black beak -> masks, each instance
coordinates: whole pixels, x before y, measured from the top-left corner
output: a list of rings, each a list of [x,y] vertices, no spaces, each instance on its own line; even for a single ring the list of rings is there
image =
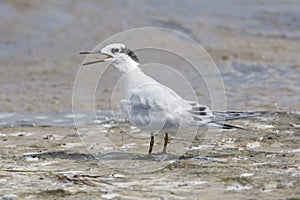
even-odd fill
[[[106,59],[110,57],[111,56],[106,56],[108,57],[102,58],[93,57],[97,60],[89,62],[87,62],[82,64],[83,66],[87,65],[96,64],[94,63],[104,62],[105,60]],[[79,52],[79,54],[87,55],[88,54],[101,54],[101,52],[97,51],[81,51],[83,52]]]
[[[94,54],[99,53],[101,52],[91,51],[81,51],[83,52],[79,52],[79,54]]]

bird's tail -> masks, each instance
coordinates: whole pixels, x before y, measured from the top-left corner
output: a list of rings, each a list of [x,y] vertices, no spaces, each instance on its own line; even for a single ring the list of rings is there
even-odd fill
[[[212,127],[214,127],[224,129],[235,129],[244,130],[248,131],[249,130],[238,126],[225,123],[220,122],[216,122],[212,121],[210,123],[209,121],[209,126]]]
[[[213,114],[215,117],[213,121],[225,121],[241,119],[252,117],[260,116],[265,115],[271,113],[267,111],[228,111],[224,112],[220,111],[213,111]]]
[[[210,123],[211,125],[222,128],[223,129],[236,129],[245,130],[249,131],[247,129],[237,126],[229,124],[223,123],[221,122],[232,120],[242,119],[259,116],[265,115],[270,113],[267,111],[228,111],[224,112],[214,111],[213,113],[215,117]]]

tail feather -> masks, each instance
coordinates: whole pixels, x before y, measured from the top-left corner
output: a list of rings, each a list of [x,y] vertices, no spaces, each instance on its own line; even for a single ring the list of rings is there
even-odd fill
[[[241,119],[252,117],[265,115],[270,113],[267,111],[245,111],[247,112],[241,111],[229,111],[223,112],[215,111],[213,112],[214,118],[209,123],[214,126],[221,127],[219,128],[226,129],[238,129],[242,130],[251,131],[244,128],[237,126],[229,124],[223,123],[225,121]]]
[[[213,120],[214,121],[226,121],[240,119],[252,117],[264,115],[269,114],[269,112],[267,111],[233,111],[219,112],[221,111],[214,111],[213,114],[215,116]]]
[[[210,122],[210,124],[221,128],[224,129],[237,129],[249,131],[247,129],[237,126],[229,124],[227,124],[216,122]]]

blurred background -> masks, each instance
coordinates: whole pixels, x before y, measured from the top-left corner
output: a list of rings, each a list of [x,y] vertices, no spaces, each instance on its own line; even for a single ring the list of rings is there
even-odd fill
[[[240,0],[190,1],[140,1],[136,0],[126,1],[101,1],[91,0],[85,1],[73,0],[55,1],[23,0],[0,0],[0,112],[69,112],[72,108],[72,90],[77,71],[83,59],[77,52],[92,49],[100,42],[112,35],[132,28],[152,26],[168,28],[182,32],[200,42],[213,58],[222,74],[226,88],[228,104],[228,109],[247,110],[299,111],[300,105],[300,11],[299,1],[283,0],[264,1],[258,0],[244,1]],[[102,100],[105,101],[112,91],[104,91]],[[145,38],[135,38],[140,40]]]

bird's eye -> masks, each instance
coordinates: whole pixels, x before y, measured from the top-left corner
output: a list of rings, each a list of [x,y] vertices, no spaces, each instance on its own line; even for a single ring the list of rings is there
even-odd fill
[[[117,48],[112,48],[111,52],[114,53],[118,53],[119,51],[119,49]]]

